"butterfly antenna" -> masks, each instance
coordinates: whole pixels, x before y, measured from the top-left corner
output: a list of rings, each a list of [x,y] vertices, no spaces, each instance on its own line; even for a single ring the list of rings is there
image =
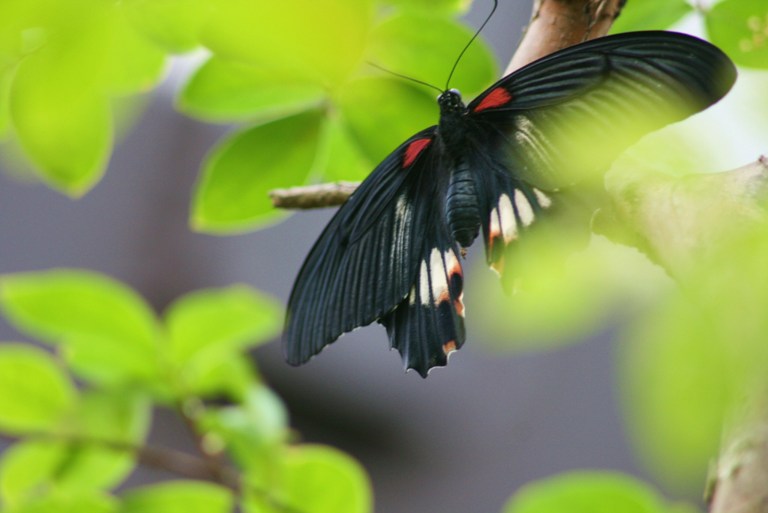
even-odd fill
[[[456,69],[458,64],[467,50],[478,36],[484,28],[491,18],[495,12],[498,6],[498,0],[494,0],[494,4],[492,9],[484,21],[460,53],[453,66],[446,82],[445,90],[447,90],[450,83],[452,77]]]
[[[392,71],[372,62],[368,61],[368,64],[380,70],[390,74],[419,84],[424,85],[436,90],[442,94],[443,90],[429,83]]]

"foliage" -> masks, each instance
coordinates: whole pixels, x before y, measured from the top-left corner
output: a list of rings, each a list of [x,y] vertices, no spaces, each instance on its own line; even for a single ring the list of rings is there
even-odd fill
[[[119,102],[158,86],[171,56],[196,49],[206,50],[208,57],[180,90],[176,106],[184,113],[208,122],[246,124],[212,149],[202,169],[192,208],[192,226],[210,232],[229,232],[250,229],[281,219],[264,194],[270,188],[300,184],[315,180],[360,179],[401,140],[435,120],[436,110],[432,92],[424,87],[397,80],[371,66],[369,62],[443,86],[454,59],[472,33],[453,18],[468,7],[469,1],[416,2],[353,0],[275,2],[235,0],[76,0],[64,3],[56,0],[4,1],[4,17],[0,25],[0,133],[13,145],[19,145],[45,183],[75,197],[88,191],[104,173],[114,142]],[[451,83],[470,94],[478,92],[496,76],[495,64],[487,47],[480,41],[473,45]],[[411,116],[398,115],[406,109]]]
[[[229,512],[237,500],[245,511],[370,512],[371,494],[366,474],[347,456],[327,447],[290,444],[284,405],[261,380],[244,352],[271,339],[279,329],[281,309],[273,299],[243,285],[194,292],[175,301],[160,319],[131,289],[102,275],[76,270],[57,270],[44,272],[8,275],[0,280],[0,305],[13,326],[47,344],[53,351],[21,343],[0,342],[0,433],[14,436],[17,441],[0,459],[0,509],[7,513],[40,511],[151,512]],[[217,462],[221,476],[198,471],[184,458],[189,480],[162,483],[115,492],[136,466],[161,456],[168,465],[178,456],[145,445],[154,408],[170,408],[192,426],[200,445],[200,456],[192,462],[205,469],[225,455],[236,463],[234,469]]]

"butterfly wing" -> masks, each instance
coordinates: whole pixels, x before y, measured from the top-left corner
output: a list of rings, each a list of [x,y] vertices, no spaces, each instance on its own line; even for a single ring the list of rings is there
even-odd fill
[[[480,147],[494,149],[495,157],[528,183],[549,190],[570,185],[602,173],[619,154],[645,134],[700,111],[722,98],[735,81],[736,71],[729,58],[713,45],[694,37],[670,32],[650,31],[614,35],[589,41],[557,52],[526,66],[502,79],[468,105],[474,126],[472,133]]]
[[[644,135],[665,125],[685,118],[713,104],[725,95],[735,80],[736,71],[728,57],[711,44],[690,36],[668,32],[651,31],[614,35],[579,44],[547,56],[503,78],[469,104],[468,153],[474,156],[473,166],[477,169],[482,224],[488,262],[497,269],[503,266],[503,247],[516,239],[518,231],[524,228],[555,199],[558,190],[600,177],[618,155]]]
[[[440,177],[441,155],[435,144],[435,127],[431,127],[410,138],[381,163],[337,212],[311,250],[296,280],[290,297],[283,339],[286,359],[292,365],[300,365],[344,333],[378,320],[387,325],[392,343],[402,354],[408,367],[416,368],[424,374],[429,367],[423,362],[439,360],[431,351],[421,352],[410,331],[401,329],[404,315],[392,311],[414,310],[413,305],[424,305],[425,313],[416,307],[412,328],[424,336],[418,340],[429,341],[451,337],[457,347],[463,340],[452,326],[446,329],[436,319],[444,314],[444,308],[437,308],[438,299],[447,297],[453,313],[448,312],[452,323],[455,316],[454,301],[459,299],[460,284],[448,288],[449,270],[461,276],[461,268],[441,217],[440,197],[445,182]]]

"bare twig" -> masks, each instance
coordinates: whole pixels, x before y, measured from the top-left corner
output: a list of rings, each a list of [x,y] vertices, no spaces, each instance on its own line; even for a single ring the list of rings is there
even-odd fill
[[[293,209],[308,209],[328,207],[341,205],[355,191],[359,184],[356,182],[337,182],[284,189],[278,189],[272,190],[269,194],[274,206],[278,208]]]

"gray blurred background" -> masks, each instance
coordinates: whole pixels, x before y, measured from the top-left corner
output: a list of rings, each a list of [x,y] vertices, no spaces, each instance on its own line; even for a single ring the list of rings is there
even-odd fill
[[[617,406],[612,348],[607,336],[559,351],[513,356],[484,349],[482,326],[473,324],[472,314],[481,304],[472,291],[472,270],[466,278],[469,341],[453,358],[448,368],[435,370],[426,381],[414,373],[404,374],[398,353],[389,351],[384,329],[377,325],[349,334],[305,367],[294,369],[283,363],[278,342],[268,345],[254,355],[265,378],[289,405],[293,425],[306,441],[328,443],[349,452],[365,466],[373,481],[377,511],[405,513],[431,511],[446,513],[498,511],[511,493],[528,481],[575,468],[615,469],[635,473],[639,471],[626,440]],[[200,288],[245,282],[285,300],[301,262],[332,212],[298,213],[278,226],[246,235],[217,237],[190,232],[187,221],[191,192],[204,154],[227,129],[190,120],[172,110],[175,80],[169,80],[151,99],[143,118],[117,146],[105,178],[82,199],[74,201],[37,184],[21,182],[0,171],[0,273],[48,269],[52,267],[78,267],[106,273],[135,287],[159,309],[181,294]],[[506,1],[485,33],[504,64],[509,58],[531,13],[529,1]],[[185,448],[184,427],[163,411],[158,413],[151,433],[153,443]],[[141,469],[130,479],[133,484],[169,477],[150,469]],[[469,20],[478,25],[487,11],[487,2],[477,2]],[[21,337],[0,320],[0,340],[17,340]]]

